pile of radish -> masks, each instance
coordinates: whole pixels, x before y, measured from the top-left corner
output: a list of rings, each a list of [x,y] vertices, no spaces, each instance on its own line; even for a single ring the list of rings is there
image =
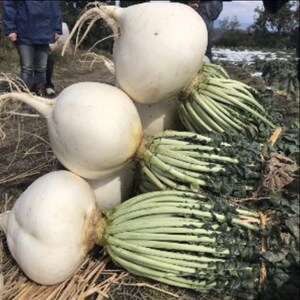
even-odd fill
[[[122,200],[128,198],[134,175],[134,163],[141,171],[141,178],[140,191],[144,192],[159,189],[173,189],[199,191],[206,187],[215,193],[224,192],[224,186],[230,182],[238,190],[252,191],[257,187],[262,169],[259,155],[260,147],[258,143],[255,152],[253,147],[242,149],[234,154],[233,149],[239,149],[235,141],[231,146],[225,143],[215,144],[212,138],[190,132],[180,131],[163,131],[152,135],[148,138],[144,137],[140,118],[135,106],[129,97],[119,88],[105,84],[89,82],[73,84],[67,88],[56,98],[52,100],[25,93],[15,92],[7,93],[0,96],[0,101],[4,101],[10,98],[24,102],[38,110],[47,120],[50,143],[54,154],[63,166],[77,175],[89,180],[97,195],[98,203],[101,209],[111,208],[107,200],[118,195],[113,201],[116,205]],[[223,174],[223,178],[228,177],[228,181],[218,186],[213,184],[217,177]],[[249,168],[241,164],[238,155],[243,156],[242,160],[245,164],[245,157],[249,157],[247,162]],[[102,200],[101,194],[109,198]],[[232,159],[229,155],[236,155]],[[118,193],[115,189],[123,191]]]
[[[49,139],[54,155],[66,169],[43,175],[29,186],[19,198],[11,210],[0,217],[0,224],[6,234],[9,250],[18,264],[29,278],[40,284],[52,285],[70,278],[94,244],[103,246],[114,262],[134,274],[180,287],[193,289],[206,293],[221,293],[240,296],[246,291],[256,294],[277,284],[275,276],[262,281],[259,276],[262,263],[274,271],[285,272],[287,281],[291,276],[279,262],[275,262],[260,249],[261,238],[265,233],[261,213],[254,209],[240,209],[214,196],[233,195],[222,186],[214,185],[218,176],[246,193],[257,189],[263,167],[260,144],[255,142],[239,151],[240,141],[230,143],[220,134],[217,138],[206,134],[214,132],[221,134],[226,132],[244,134],[249,126],[257,128],[262,123],[270,129],[276,127],[262,105],[255,98],[256,92],[244,84],[230,79],[224,69],[203,61],[207,43],[207,31],[202,18],[189,6],[176,3],[144,3],[125,8],[94,4],[82,14],[65,44],[65,48],[77,29],[86,21],[91,22],[83,36],[78,42],[78,46],[96,20],[102,18],[111,26],[115,36],[113,59],[117,86],[94,82],[77,83],[65,88],[56,98],[51,100],[24,92],[11,92],[0,95],[0,102],[12,99],[24,102],[37,110],[47,120]],[[294,247],[295,236],[286,241],[287,251],[282,259],[292,261],[291,257],[299,250]],[[275,242],[268,255],[278,252],[279,247]],[[277,221],[273,224],[287,231],[286,227]]]

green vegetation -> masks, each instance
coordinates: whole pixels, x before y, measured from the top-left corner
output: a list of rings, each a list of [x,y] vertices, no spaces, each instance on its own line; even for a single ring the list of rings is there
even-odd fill
[[[293,180],[293,174],[298,168],[293,161],[299,153],[298,129],[285,129],[280,139],[270,148],[266,142],[270,131],[265,130],[265,145],[249,139],[243,135],[221,134],[215,134],[204,136],[188,132],[165,131],[148,138],[146,151],[141,162],[141,177],[140,190],[143,192],[172,189],[184,191],[208,191],[216,195],[229,195],[237,197],[245,197],[259,188],[268,190],[273,192],[278,191]]]
[[[278,299],[274,291],[282,289],[288,281],[291,288],[284,293],[295,296],[299,278],[297,274],[298,256],[297,244],[299,240],[298,227],[299,204],[295,200],[291,205],[278,196],[266,201],[262,212],[240,208],[235,205],[231,205],[225,200],[187,192],[165,191],[143,194],[132,198],[121,205],[107,215],[107,222],[104,235],[100,235],[105,248],[114,262],[134,274],[172,285],[199,291],[202,295],[207,293],[217,295],[225,299],[257,299],[257,294],[263,294],[265,299],[272,294],[273,299]],[[263,268],[267,269],[266,277],[261,276]],[[274,211],[273,217],[266,212],[270,209]],[[262,221],[268,215],[266,224]]]
[[[285,92],[288,97],[295,100],[299,103],[299,83],[297,77],[297,71],[296,66],[297,62],[295,58],[291,58],[287,60],[278,60],[280,59],[265,61],[266,60],[257,59],[254,63],[254,67],[258,70],[262,72],[262,76],[265,80],[268,86],[273,86],[274,89],[279,90]]]

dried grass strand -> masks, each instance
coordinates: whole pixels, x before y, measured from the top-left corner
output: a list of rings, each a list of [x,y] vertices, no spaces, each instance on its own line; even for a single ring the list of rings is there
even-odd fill
[[[120,284],[119,282],[119,285],[130,286],[144,287],[148,288],[153,289],[160,292],[171,296],[175,298],[179,298],[179,295],[173,293],[157,287],[154,285],[149,284],[145,283],[125,283],[121,282]]]
[[[1,179],[0,180],[0,185],[7,184],[7,183],[22,179],[26,178],[31,176],[40,174],[40,171],[46,167],[51,162],[55,160],[57,160],[53,157],[47,161],[26,171],[16,175],[17,174],[12,174],[8,176]]]
[[[104,255],[100,255],[99,259],[92,259],[91,257],[87,257],[72,278],[54,286],[45,286],[37,284],[29,280],[13,262],[10,257],[6,263],[5,269],[9,271],[4,276],[4,288],[0,294],[3,298],[3,300],[22,300],[26,299],[35,300],[84,300],[94,294],[97,300],[103,300],[109,298],[108,294],[110,290],[114,285],[119,283],[128,273],[118,270],[106,270],[106,266],[110,259]],[[101,277],[107,277],[106,279],[101,281]]]
[[[104,64],[108,71],[114,76],[115,74],[114,62],[107,57],[103,55],[99,55],[95,53],[90,52],[83,54],[84,59],[79,61],[84,64],[88,63],[90,65],[89,67],[90,71],[94,65],[94,64],[99,62]]]

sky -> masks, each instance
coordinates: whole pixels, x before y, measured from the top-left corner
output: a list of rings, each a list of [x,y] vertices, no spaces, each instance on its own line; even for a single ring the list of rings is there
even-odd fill
[[[228,17],[230,21],[235,15],[238,19],[239,23],[240,23],[242,28],[244,27],[248,27],[249,25],[253,24],[254,20],[254,16],[255,14],[254,10],[257,6],[261,8],[263,7],[263,5],[262,1],[231,1],[229,2],[223,2],[223,9],[216,23],[220,20],[225,19],[223,18]]]
[[[228,16],[230,21],[231,20],[233,16],[237,15],[238,20],[241,25],[242,28],[245,28],[252,24],[253,24],[254,10],[257,6],[262,7],[263,7],[262,1],[255,1],[251,0],[253,1],[230,1],[228,2],[224,1],[223,4],[223,10],[220,15],[217,21],[216,22],[216,27],[218,21],[223,19]],[[153,2],[170,2],[168,1],[161,1],[155,0],[157,1],[150,1]]]

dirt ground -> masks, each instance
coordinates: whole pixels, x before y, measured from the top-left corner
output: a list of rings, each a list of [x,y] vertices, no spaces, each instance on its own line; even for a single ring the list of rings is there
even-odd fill
[[[14,299],[47,299],[58,299],[62,300],[75,299],[62,293],[63,289],[71,295],[71,286],[73,291],[80,288],[85,291],[79,299],[150,300],[171,300],[175,299],[184,300],[208,300],[216,299],[185,290],[169,287],[131,276],[121,270],[117,270],[109,261],[103,265],[99,262],[100,249],[96,249],[88,258],[83,267],[89,266],[94,274],[92,287],[98,291],[87,287],[87,282],[84,286],[85,275],[81,269],[76,275],[74,281],[69,281],[55,288],[41,287],[28,281],[25,276],[16,265],[10,255],[2,233],[0,241],[0,276],[2,270],[4,277],[4,287],[1,292],[1,277],[0,281],[0,299],[2,294],[3,300]],[[24,104],[10,102],[0,107],[0,213],[11,208],[17,198],[24,189],[37,178],[44,174],[62,167],[55,158],[50,147],[47,132],[47,125],[44,119],[33,110]],[[55,65],[53,80],[57,94],[71,84],[84,81],[95,81],[113,84],[114,79],[110,72],[101,63],[97,63],[92,67],[79,61],[83,58],[80,53],[74,57],[68,56],[64,58],[57,57]],[[0,73],[6,73],[19,74],[18,54],[13,49],[0,58]],[[262,81],[258,79],[252,79],[254,85],[263,85]],[[288,109],[287,102],[282,102],[283,109]],[[104,279],[105,285],[98,283]],[[240,78],[238,73],[235,78]],[[56,298],[52,297],[55,293]]]

